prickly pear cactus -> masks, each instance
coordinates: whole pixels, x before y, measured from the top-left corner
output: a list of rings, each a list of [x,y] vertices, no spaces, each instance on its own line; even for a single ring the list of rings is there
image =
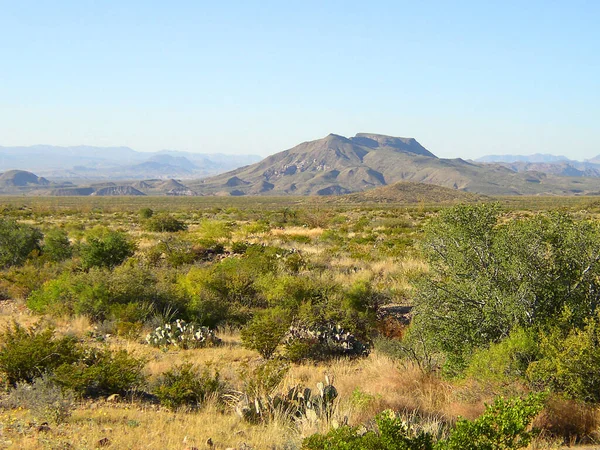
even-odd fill
[[[251,399],[247,394],[240,394],[235,409],[238,415],[248,422],[257,423],[271,420],[274,417],[283,415],[293,420],[306,420],[315,422],[322,418],[330,418],[334,408],[335,401],[338,396],[337,390],[330,381],[327,376],[325,383],[317,383],[317,389],[314,393],[309,387],[295,386],[289,389],[287,393],[279,393],[273,396],[265,395],[259,398]]]

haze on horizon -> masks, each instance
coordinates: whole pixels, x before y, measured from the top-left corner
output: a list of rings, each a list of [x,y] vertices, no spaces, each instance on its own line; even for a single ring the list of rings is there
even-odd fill
[[[204,2],[84,1],[40,2],[26,0],[18,2],[3,1],[0,19],[0,146],[56,145],[127,146],[139,151],[177,150],[208,153],[271,154],[334,133],[350,137],[361,131],[414,138],[439,157],[475,158],[488,154],[520,154],[549,153],[582,160],[600,154],[600,46],[600,3],[580,0],[569,2],[460,2],[409,2],[307,1],[293,5],[288,2]]]

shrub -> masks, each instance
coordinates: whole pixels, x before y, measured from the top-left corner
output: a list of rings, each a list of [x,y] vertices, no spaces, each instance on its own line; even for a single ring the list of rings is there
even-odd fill
[[[199,327],[191,323],[187,323],[182,320],[178,319],[174,322],[165,324],[157,328],[146,336],[146,342],[151,345],[157,347],[162,347],[175,346],[184,349],[209,347],[221,344],[221,340],[216,336],[214,331],[206,327]]]
[[[87,242],[80,245],[80,252],[82,267],[87,270],[93,267],[101,267],[112,268],[121,264],[127,258],[132,256],[136,247],[134,243],[130,241],[125,233],[117,231],[105,231],[100,233],[100,236],[88,236]]]
[[[539,351],[535,335],[520,328],[515,328],[507,338],[486,348],[476,351],[465,371],[466,376],[482,381],[504,383],[524,378],[529,364],[537,359]]]
[[[220,380],[219,374],[216,370],[214,373],[206,366],[202,371],[196,366],[191,363],[184,363],[169,370],[162,374],[154,391],[161,404],[172,409],[174,409],[185,406],[190,407],[198,407],[204,403],[209,396],[217,396],[223,392],[224,385]]]
[[[262,357],[266,359],[271,358],[287,332],[290,324],[291,319],[288,311],[281,308],[272,308],[259,313],[242,329],[241,336],[242,341],[245,347],[259,352]]]
[[[80,349],[75,338],[67,336],[60,338],[55,337],[53,328],[25,328],[15,322],[3,332],[0,334],[0,370],[5,376],[8,383],[14,386],[19,382],[26,382],[31,383],[34,379],[52,371],[61,365],[77,361],[81,353]]]
[[[600,365],[600,310],[596,317],[588,319],[584,328],[565,330],[558,326],[546,333],[542,334],[539,342],[540,354],[540,359],[532,363],[527,370],[528,377],[532,385],[539,388],[549,387],[556,391],[565,393],[569,398],[593,402],[600,402],[600,373],[598,369]]]
[[[138,212],[139,216],[143,219],[147,219],[151,218],[154,214],[154,212],[151,208],[147,207],[143,208],[141,208]]]
[[[187,229],[187,225],[183,222],[170,215],[164,214],[160,214],[162,215],[157,215],[150,218],[145,222],[144,227],[147,231],[156,232],[174,232],[183,231]]]
[[[59,262],[71,258],[73,253],[73,250],[67,233],[63,230],[57,228],[47,232],[44,237],[44,244],[42,250],[43,254],[47,256],[52,261]]]
[[[573,311],[570,326],[581,326],[600,304],[600,261],[597,256],[600,252],[600,228],[592,222],[576,221],[570,216],[558,213],[538,214],[532,217],[517,220],[501,221],[499,205],[461,205],[443,210],[440,215],[426,226],[423,248],[431,270],[419,279],[416,290],[413,326],[422,330],[430,345],[447,356],[446,368],[451,372],[457,373],[464,369],[472,352],[477,348],[501,341],[516,327],[535,328],[551,325],[567,306]]]
[[[14,221],[0,218],[0,268],[4,268],[23,264],[29,256],[35,250],[40,250],[40,242],[43,236],[39,230],[30,226],[18,223]]]
[[[316,434],[303,440],[302,448],[306,450],[449,450],[514,450],[527,447],[537,432],[530,429],[531,423],[543,408],[544,396],[531,394],[525,399],[515,398],[506,400],[498,397],[492,405],[487,406],[483,415],[474,421],[459,419],[448,438],[434,443],[433,437],[428,433],[414,430],[392,412],[387,411],[376,417],[377,430],[362,431],[357,427],[343,426],[324,435]]]
[[[527,447],[538,432],[534,430],[529,430],[532,420],[543,410],[545,394],[531,394],[524,399],[518,398],[507,399],[497,398],[492,405],[488,405],[483,415],[473,421],[462,419],[457,422],[448,439],[437,447],[444,450],[509,450]]]
[[[345,426],[335,429],[324,435],[316,434],[305,439],[302,444],[302,449],[307,450],[434,450],[433,438],[425,432],[414,433],[406,423],[391,411],[385,411],[376,417],[377,430],[371,430],[361,433],[358,427],[351,427]]]
[[[51,422],[58,424],[65,422],[71,415],[74,405],[74,398],[71,392],[65,391],[58,386],[46,376],[35,378],[31,384],[21,382],[17,383],[15,388],[11,389],[5,397],[0,401],[0,405],[6,408],[11,408],[15,409],[21,407],[27,408],[37,420]]]
[[[58,366],[51,378],[59,385],[66,389],[72,390],[77,394],[84,397],[95,397],[114,394],[125,394],[134,391],[142,386],[146,379],[143,373],[145,361],[131,355],[125,350],[112,351],[108,349],[87,348],[76,362]]]

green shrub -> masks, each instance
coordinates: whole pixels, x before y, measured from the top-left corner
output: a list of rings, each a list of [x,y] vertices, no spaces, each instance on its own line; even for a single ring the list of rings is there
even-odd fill
[[[461,205],[444,210],[425,227],[424,252],[431,270],[418,279],[415,291],[413,327],[419,328],[431,346],[447,356],[446,370],[450,373],[458,373],[464,369],[473,351],[504,339],[516,326],[526,329],[550,326],[567,306],[573,311],[570,326],[581,327],[587,317],[593,315],[600,304],[600,261],[597,256],[600,252],[600,227],[596,223],[575,219],[569,215],[553,212],[520,219],[503,220],[499,205]]]
[[[598,369],[600,365],[600,311],[595,318],[588,319],[584,328],[565,330],[558,326],[548,332],[541,335],[539,341],[540,359],[530,364],[527,374],[531,384],[539,389],[549,387],[556,391],[564,393],[568,398],[593,402],[600,402],[600,373]]]
[[[67,336],[59,338],[54,335],[54,330],[50,328],[25,328],[15,322],[0,334],[0,369],[9,384],[14,386],[19,382],[31,383],[34,379],[52,371],[63,364],[67,364],[77,361],[81,354],[81,350],[75,338]]]
[[[95,397],[114,394],[124,394],[133,392],[143,386],[146,380],[143,370],[145,361],[131,355],[125,350],[112,351],[108,349],[86,348],[81,357],[75,362],[57,367],[52,376],[52,380],[62,387],[73,391],[77,394],[84,397]]]
[[[509,399],[497,398],[492,405],[488,405],[484,414],[474,421],[462,419],[457,422],[448,439],[437,446],[440,450],[511,450],[527,447],[538,432],[529,429],[532,421],[543,410],[545,394],[531,394],[524,399],[516,398]]]
[[[154,214],[154,212],[151,208],[147,207],[143,208],[142,208],[138,211],[138,215],[139,215],[141,219],[147,219],[151,218]]]
[[[224,389],[224,385],[220,380],[219,373],[211,371],[209,367],[205,367],[202,371],[196,366],[191,363],[184,363],[169,370],[162,374],[154,391],[161,404],[169,408],[174,409],[185,406],[188,407],[199,407],[206,401],[208,397],[220,395]]]
[[[0,218],[0,268],[4,268],[23,264],[34,250],[40,251],[40,242],[43,236],[39,230],[28,225],[20,224],[12,220],[4,219]]]
[[[500,383],[504,383],[524,378],[529,364],[537,359],[539,351],[535,335],[520,328],[515,328],[507,338],[496,344],[492,344],[487,348],[481,349],[475,352],[468,366],[465,371],[465,376],[482,381]]]
[[[286,334],[291,322],[291,318],[287,310],[280,308],[272,308],[259,313],[242,329],[241,336],[242,341],[245,347],[259,352],[262,357],[266,359],[271,358]]]
[[[52,261],[59,262],[71,258],[73,254],[73,250],[67,233],[63,230],[56,228],[47,232],[44,237],[44,242],[42,252],[45,255]]]
[[[164,214],[152,216],[144,223],[144,227],[147,231],[156,232],[174,232],[183,231],[187,229],[187,225],[183,222],[170,215]]]
[[[492,405],[487,406],[483,415],[474,421],[459,419],[448,438],[434,443],[433,437],[428,433],[411,428],[402,419],[391,412],[385,412],[376,417],[377,430],[362,431],[357,427],[344,426],[333,430],[324,435],[316,434],[305,439],[301,448],[305,450],[514,450],[527,447],[537,432],[530,429],[531,423],[543,408],[544,395],[530,395],[526,399],[515,398],[506,400],[498,397]]]
[[[333,430],[324,435],[316,434],[305,439],[302,444],[302,450],[434,450],[433,438],[425,432],[414,433],[403,420],[390,411],[385,411],[376,417],[377,430],[371,430],[361,433],[358,427],[343,426]]]
[[[129,239],[125,233],[117,231],[103,231],[97,236],[88,236],[86,243],[81,244],[79,250],[81,259],[82,267],[87,270],[93,267],[101,267],[112,268],[121,264],[127,258],[133,255],[136,245]]]

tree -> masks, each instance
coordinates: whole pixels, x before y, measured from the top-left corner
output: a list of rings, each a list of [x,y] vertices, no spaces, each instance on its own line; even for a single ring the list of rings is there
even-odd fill
[[[17,265],[22,265],[34,250],[40,250],[40,242],[43,237],[42,233],[37,229],[27,225],[18,223],[12,220],[0,219],[0,267],[5,268]]]
[[[72,248],[67,233],[63,230],[57,228],[47,232],[44,238],[43,253],[47,255],[51,260],[56,262],[66,260],[72,256]]]
[[[538,214],[530,218],[503,220],[498,204],[460,205],[441,212],[426,228],[423,248],[431,269],[417,283],[413,332],[427,336],[430,345],[445,354],[448,359],[447,368],[462,369],[473,349],[505,339],[514,327],[544,327],[558,317],[565,306],[573,310],[571,326],[582,326],[586,318],[593,315],[600,302],[600,235],[598,226],[589,222],[575,220],[568,215],[558,213]]]
[[[87,270],[92,267],[103,267],[112,268],[120,264],[127,258],[132,256],[136,247],[134,243],[130,241],[125,233],[117,231],[103,231],[93,236],[88,236],[87,242],[81,245],[80,250],[81,261],[83,268]]]

